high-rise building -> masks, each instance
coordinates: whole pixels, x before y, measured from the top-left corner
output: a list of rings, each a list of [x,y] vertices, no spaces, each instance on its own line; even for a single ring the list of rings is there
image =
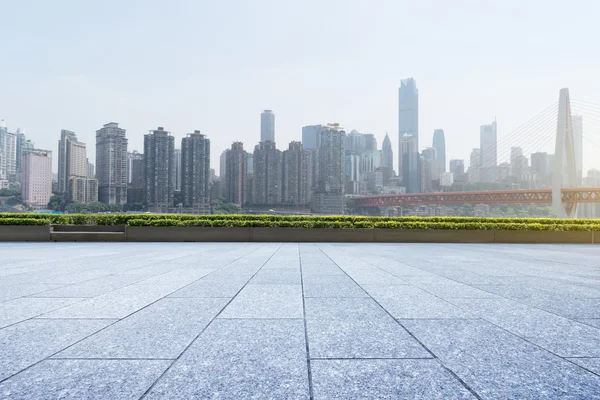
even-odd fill
[[[381,166],[388,169],[390,174],[392,174],[394,169],[393,168],[393,151],[391,141],[387,133],[386,134],[383,142],[382,149]]]
[[[93,178],[89,178],[85,176],[71,176],[69,179],[68,189],[69,187],[69,197],[72,201],[83,204],[87,204],[98,201],[98,183],[97,179]]]
[[[436,155],[441,167],[441,173],[446,172],[446,156],[445,135],[443,129],[435,129],[433,135],[433,146],[436,150]]]
[[[227,153],[231,150],[227,149],[221,153],[219,161],[220,161],[219,175],[220,187],[219,196],[224,199],[228,199],[227,192],[227,188],[226,179],[227,175],[226,171],[227,163]]]
[[[319,147],[317,151],[318,165],[318,169],[316,187],[312,197],[311,206],[313,212],[324,214],[344,214],[345,184],[345,147],[346,135],[344,131],[337,125],[329,125],[322,130],[319,139]]]
[[[183,203],[183,207],[194,213],[210,213],[210,140],[197,130],[182,139],[181,150],[181,187]]]
[[[574,146],[575,161],[577,182],[577,186],[581,187],[583,176],[583,115],[572,115],[572,127]]]
[[[548,175],[550,170],[550,166],[548,158],[548,153],[544,152],[531,153],[531,170],[538,175],[538,179],[544,177]]]
[[[89,178],[95,178],[95,166],[93,163],[89,162],[89,158],[87,161],[87,172],[86,176]]]
[[[410,78],[401,80],[401,85],[399,89],[398,116],[398,124],[399,152],[398,156],[399,166],[399,177],[404,175],[408,179],[403,179],[408,193],[416,193],[420,191],[419,185],[420,177],[418,161],[419,157],[418,103],[418,90],[414,78]],[[408,138],[412,138],[410,140],[411,157],[405,157]],[[408,163],[408,169],[403,165]]]
[[[264,110],[261,114],[261,142],[267,142],[265,141],[275,142],[275,116],[272,110]]]
[[[320,135],[323,129],[323,125],[314,125],[310,126],[306,126],[302,128],[302,141],[303,149],[306,150],[315,149],[315,150],[319,147]]]
[[[0,180],[6,181],[8,183],[14,183],[17,179],[17,135],[9,132],[3,120],[0,126]]]
[[[127,202],[130,204],[145,204],[145,191],[144,168],[144,156],[136,150],[128,154],[129,161],[128,176]]]
[[[398,173],[402,180],[402,184],[406,189],[406,193],[419,193],[421,190],[420,157],[417,147],[417,142],[415,137],[409,134],[406,134],[400,137],[399,146],[399,160]]]
[[[61,137],[58,148],[58,189],[60,193],[67,194],[73,193],[69,188],[69,183],[72,177],[76,177],[87,178],[88,170],[86,151],[86,144],[78,141],[74,132],[66,130],[61,130]],[[72,202],[77,200],[71,197]],[[98,187],[93,184],[89,186]],[[97,197],[97,195],[91,197]]]
[[[482,169],[496,168],[497,164],[497,124],[495,120],[492,124],[486,125],[482,125],[480,128],[480,158],[479,167]]]
[[[104,125],[101,129],[96,131],[96,177],[98,180],[98,197],[100,201],[106,204],[118,204],[123,205],[127,203],[127,187],[128,181],[127,170],[128,160],[126,130],[119,127],[117,122],[111,122]]]
[[[138,152],[139,151],[135,150],[128,153],[128,169],[127,167],[128,184],[131,185],[135,179],[134,178],[134,161],[139,168],[139,171],[143,171],[143,154]],[[138,177],[143,183],[143,174],[139,172]],[[143,187],[143,185],[139,187]],[[133,185],[136,186],[138,185]]]
[[[473,148],[470,157],[470,162],[468,170],[468,179],[470,183],[480,182],[480,172],[481,154],[481,150],[478,148]]]
[[[31,140],[27,140],[24,132],[19,128],[15,134],[16,138],[16,177],[18,182],[21,183],[22,179],[22,163],[23,155],[26,150],[34,149],[34,144]]]
[[[454,174],[454,178],[455,180],[457,175],[461,175],[465,173],[465,167],[464,160],[460,159],[452,159],[454,160],[450,160],[450,166],[449,164],[450,172]]]
[[[52,155],[51,151],[43,150],[27,149],[22,152],[22,175],[21,190],[22,200],[31,207],[36,208],[47,208],[52,192]]]
[[[175,178],[174,176],[175,186],[175,191],[179,191],[182,190],[182,150],[180,149],[175,149],[174,154],[174,170]]]
[[[175,182],[174,181],[174,159],[175,141],[173,136],[162,127],[158,127],[157,130],[151,130],[144,138],[144,165],[145,187],[145,199],[147,210],[155,212],[167,212],[169,208],[173,207]]]
[[[309,206],[311,202],[312,188],[312,152],[309,150],[303,150],[302,143],[293,141],[289,145],[289,149],[283,152],[283,203],[287,205],[300,206]]]
[[[227,186],[226,192],[227,196],[226,201],[237,204],[240,206],[244,205],[247,201],[246,197],[247,189],[246,185],[247,175],[247,154],[243,147],[243,142],[234,142],[232,145],[230,150],[226,152],[226,177],[225,182]]]
[[[282,197],[282,152],[276,148],[275,142],[265,141],[258,144],[255,148],[253,158],[253,188],[252,192],[253,196],[252,203],[256,205],[277,205],[281,203]]]

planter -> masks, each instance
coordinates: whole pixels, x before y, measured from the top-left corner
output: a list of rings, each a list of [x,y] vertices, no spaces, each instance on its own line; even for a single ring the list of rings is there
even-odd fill
[[[307,228],[252,228],[252,241],[257,242],[374,242],[375,229],[347,229],[325,228],[317,228],[313,229]]]
[[[0,241],[50,241],[50,227],[48,226],[7,225],[0,225]]]
[[[589,244],[593,243],[594,232],[587,231],[523,231],[499,230],[495,232],[495,243],[545,243],[550,244],[554,243],[561,244]]]

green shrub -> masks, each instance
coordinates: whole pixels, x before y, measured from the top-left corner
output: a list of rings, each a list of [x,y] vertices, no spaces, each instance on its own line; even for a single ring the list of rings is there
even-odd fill
[[[50,225],[50,219],[34,218],[0,218],[0,225],[35,225],[37,226]]]

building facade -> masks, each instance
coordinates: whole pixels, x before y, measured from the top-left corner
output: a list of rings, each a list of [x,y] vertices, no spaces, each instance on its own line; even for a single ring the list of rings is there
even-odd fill
[[[174,176],[175,186],[175,191],[181,191],[182,187],[182,149],[175,149],[174,154],[174,164],[175,168],[174,170],[175,178]]]
[[[269,141],[271,142],[275,142],[275,116],[272,110],[264,110],[261,114],[261,134],[260,141],[265,142]]]
[[[406,188],[408,193],[416,193],[420,192],[419,151],[418,92],[416,81],[412,78],[401,80],[401,85],[399,89],[398,114],[398,131],[399,145],[398,162],[399,176],[403,176],[403,183]]]
[[[409,134],[406,134],[400,137],[399,146],[399,159],[398,174],[401,179],[403,185],[406,189],[406,193],[419,193],[421,189],[420,159],[420,155],[418,151],[417,142],[415,137]]]
[[[480,128],[480,158],[479,167],[482,169],[487,169],[497,167],[497,124],[495,120],[492,124],[486,125],[482,125]]]
[[[6,182],[6,184],[16,182],[17,178],[17,135],[8,131],[6,125],[3,120],[0,126],[0,180]]]
[[[346,133],[338,125],[325,127],[321,132],[319,147],[317,151],[317,162],[318,166],[317,179],[311,202],[311,206],[312,212],[320,214],[344,214],[345,202],[345,151]]]
[[[393,167],[393,150],[392,146],[391,141],[387,133],[386,134],[382,145],[381,158],[381,166],[388,169],[390,174],[393,175],[394,168]]]
[[[446,156],[445,135],[443,129],[435,129],[433,135],[433,146],[436,150],[437,159],[439,162],[441,169],[441,173],[446,173]]]
[[[226,154],[226,177],[225,182],[227,186],[226,191],[227,196],[226,201],[242,206],[247,202],[246,196],[247,192],[246,179],[247,181],[247,156],[246,152],[243,148],[243,143],[239,142],[234,142],[231,147],[231,148]]]
[[[283,152],[283,189],[282,202],[286,205],[298,207],[310,207],[312,191],[312,152],[308,150],[304,150],[301,142],[294,141],[289,144],[289,148]]]
[[[26,149],[22,154],[22,172],[21,193],[23,201],[33,208],[47,208],[52,192],[52,152],[47,150]]]
[[[106,204],[118,204],[123,205],[127,203],[127,187],[128,181],[127,170],[128,160],[126,130],[118,127],[118,123],[112,122],[104,125],[100,130],[96,131],[96,178],[98,181],[98,197],[100,201]]]
[[[78,141],[75,133],[67,130],[61,130],[61,138],[58,144],[58,192],[66,194],[70,193],[69,186],[69,181],[71,177],[87,177],[87,167],[86,144]]]
[[[149,211],[158,212],[166,212],[173,207],[175,182],[174,181],[174,159],[175,141],[173,136],[161,126],[155,130],[151,130],[144,138],[144,173],[145,201],[146,207]]]
[[[252,204],[257,205],[277,205],[281,204],[282,198],[282,154],[280,150],[276,149],[276,144],[271,141],[265,141],[258,144],[255,148],[253,156],[253,174]]]
[[[69,179],[69,196],[72,201],[83,204],[87,204],[98,201],[98,183],[97,179],[93,178],[89,178],[84,176],[71,176]]]
[[[181,186],[183,205],[187,212],[198,213],[210,213],[210,140],[197,130],[182,139],[181,150]]]

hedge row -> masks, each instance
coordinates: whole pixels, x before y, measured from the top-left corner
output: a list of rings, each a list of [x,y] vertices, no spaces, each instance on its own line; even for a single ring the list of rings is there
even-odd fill
[[[214,214],[210,215],[143,214],[64,214],[58,215],[19,213],[21,214],[0,213],[0,221],[8,219],[15,220],[43,220],[56,225],[129,225],[131,220],[152,222],[163,220],[183,222],[190,221],[218,221],[217,225],[230,221],[237,226],[243,223],[257,222],[261,224],[268,222],[280,223],[285,222],[303,223],[311,221],[324,222],[349,223],[354,226],[358,224],[372,224],[385,222],[402,223],[416,222],[437,223],[457,223],[461,224],[470,223],[520,224],[575,225],[600,225],[600,220],[580,219],[527,218],[490,218],[468,217],[379,217],[357,216],[308,216],[227,214],[223,215]]]

